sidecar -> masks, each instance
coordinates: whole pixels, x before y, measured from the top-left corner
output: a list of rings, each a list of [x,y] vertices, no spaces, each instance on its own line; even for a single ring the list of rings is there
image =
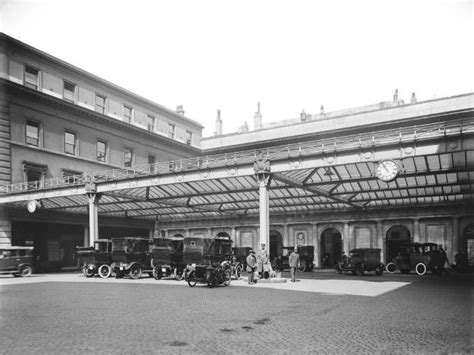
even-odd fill
[[[185,267],[183,263],[183,238],[154,238],[150,253],[151,261],[151,265],[153,269],[153,276],[157,281],[163,277],[173,276],[177,279],[181,279],[182,274]]]
[[[232,255],[231,246],[232,242],[230,238],[224,237],[209,238],[195,237],[184,238],[183,245],[183,259],[187,266],[187,279],[189,287],[193,287],[198,283],[206,284],[210,287],[220,284],[227,286],[230,284],[232,271],[229,256]]]

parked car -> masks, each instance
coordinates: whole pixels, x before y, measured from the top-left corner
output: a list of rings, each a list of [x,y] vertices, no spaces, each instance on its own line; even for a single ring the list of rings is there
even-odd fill
[[[402,273],[409,273],[412,269],[419,275],[424,275],[429,269],[432,273],[441,274],[443,271],[446,260],[441,251],[435,243],[428,242],[426,243],[408,243],[402,246],[397,256],[392,261],[387,264],[386,268],[387,272],[392,273],[396,272],[398,269]]]
[[[313,269],[314,253],[314,246],[298,246],[298,253],[300,256],[300,264],[299,271],[310,271]],[[289,268],[289,256],[294,249],[294,247],[282,247],[282,254],[278,256],[273,260],[272,264],[272,268],[278,271],[282,271]]]
[[[94,247],[76,247],[76,253],[79,265],[85,277],[91,277],[97,274],[103,278],[108,278],[111,274],[112,270],[110,266],[112,262],[112,242],[108,239],[99,239],[94,242]]]
[[[0,248],[0,274],[11,274],[15,277],[21,276],[23,277],[27,277],[31,275],[34,269],[35,262],[35,258],[33,254],[34,247],[16,246],[8,246]]]
[[[348,257],[340,261],[336,264],[335,268],[339,273],[346,272],[351,272],[360,276],[363,276],[365,272],[375,272],[376,275],[380,275],[383,273],[384,267],[380,257],[381,249],[375,248],[357,248],[350,251]]]
[[[151,277],[153,277],[153,270],[151,264],[151,257],[149,251],[150,242],[147,238],[133,237],[121,237],[119,238],[112,238],[112,258],[113,262],[111,267],[115,273],[115,278],[121,278],[127,275],[134,279],[139,279],[144,271]]]
[[[154,238],[150,253],[151,261],[151,265],[153,269],[153,277],[158,280],[163,277],[167,277],[172,275],[177,279],[181,279],[182,274],[185,267],[183,260],[183,239],[179,238]]]

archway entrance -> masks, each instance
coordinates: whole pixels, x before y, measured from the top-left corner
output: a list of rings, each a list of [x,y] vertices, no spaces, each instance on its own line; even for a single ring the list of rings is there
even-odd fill
[[[409,230],[404,226],[399,225],[391,227],[387,232],[386,237],[386,263],[390,262],[394,258],[396,257],[399,252],[401,247],[405,244],[411,242],[411,236]]]
[[[466,252],[469,265],[472,266],[474,263],[474,224],[469,224],[464,228],[463,233],[463,244],[464,242],[463,248]],[[461,251],[463,251],[462,248]]]
[[[335,264],[342,254],[342,240],[341,233],[337,229],[333,228],[329,228],[324,231],[321,235],[321,245],[320,249],[321,251],[320,255],[321,261],[321,268],[332,268]]]
[[[270,249],[269,253],[270,257],[270,260],[274,260],[277,256],[282,254],[283,240],[282,235],[277,231],[271,230],[270,233]]]
[[[228,233],[224,232],[220,232],[215,236],[218,238],[230,238],[230,235]]]

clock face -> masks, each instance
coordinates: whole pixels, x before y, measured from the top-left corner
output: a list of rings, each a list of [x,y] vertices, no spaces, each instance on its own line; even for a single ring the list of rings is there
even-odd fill
[[[392,180],[395,179],[398,174],[399,171],[398,166],[394,161],[390,160],[385,160],[380,162],[377,166],[376,171],[376,176],[381,180],[387,182]]]

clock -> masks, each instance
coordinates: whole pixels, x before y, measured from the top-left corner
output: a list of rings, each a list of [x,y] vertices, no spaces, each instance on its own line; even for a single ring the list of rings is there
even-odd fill
[[[387,182],[391,181],[395,179],[399,172],[399,168],[397,164],[392,160],[384,160],[379,162],[376,168],[376,174],[377,178],[383,181]]]
[[[38,206],[38,202],[35,200],[29,200],[27,204],[27,208],[30,213],[34,213],[36,210]]]

